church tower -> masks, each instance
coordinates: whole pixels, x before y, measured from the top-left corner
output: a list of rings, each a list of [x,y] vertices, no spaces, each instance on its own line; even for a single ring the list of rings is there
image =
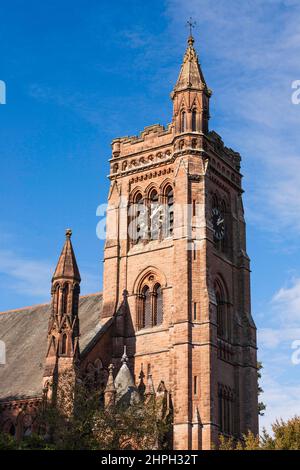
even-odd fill
[[[52,281],[51,295],[52,295],[51,309],[48,327],[48,337],[46,357],[43,383],[44,393],[55,400],[57,398],[51,394],[57,392],[59,378],[64,372],[69,374],[73,383],[76,373],[76,369],[79,358],[79,325],[78,310],[81,279],[71,241],[72,232],[69,228],[66,232],[66,240],[61,253]]]
[[[257,434],[258,426],[256,349],[256,329],[250,311],[250,269],[247,255],[239,154],[225,146],[220,136],[214,131],[209,131],[209,104],[212,93],[207,86],[194,46],[194,38],[190,36],[177,82],[171,96],[173,103],[173,119],[169,126],[154,125],[145,128],[138,136],[118,138],[112,142],[112,157],[110,161],[110,188],[107,215],[107,235],[104,254],[103,323],[116,315],[122,304],[122,293],[126,290],[128,327],[124,326],[122,332],[115,341],[113,362],[120,363],[124,345],[136,378],[142,370],[150,370],[155,389],[163,381],[170,395],[170,405],[173,411],[173,449],[210,449],[218,444],[219,434],[238,436],[250,430]]]

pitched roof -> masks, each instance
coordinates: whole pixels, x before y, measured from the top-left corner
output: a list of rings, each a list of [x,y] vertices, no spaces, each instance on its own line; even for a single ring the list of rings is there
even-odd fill
[[[6,365],[0,365],[0,400],[18,399],[39,396],[42,392],[42,382],[47,342],[47,329],[50,310],[50,304],[45,304],[7,312],[3,312],[0,316],[0,340],[4,341],[6,346]],[[82,353],[87,348],[93,339],[101,330],[100,315],[102,308],[102,292],[81,297],[79,303],[80,335],[80,349]]]
[[[206,90],[209,94],[210,92],[207,87],[206,82],[199,63],[197,54],[193,46],[194,42],[194,39],[191,35],[188,39],[188,46],[186,50],[181,68],[177,82],[174,89],[174,93],[187,89]]]
[[[58,279],[64,278],[68,278],[73,279],[79,282],[81,281],[80,275],[75,256],[71,241],[71,237],[72,233],[70,229],[67,229],[66,234],[66,240],[59,259],[53,278],[53,280]]]

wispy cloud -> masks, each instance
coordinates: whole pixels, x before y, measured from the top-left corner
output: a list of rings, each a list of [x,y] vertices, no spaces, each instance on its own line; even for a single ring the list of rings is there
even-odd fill
[[[0,252],[0,276],[2,288],[11,292],[11,298],[15,294],[30,298],[30,301],[37,302],[43,301],[47,302],[50,300],[51,280],[56,264],[44,259],[30,259],[22,256],[11,250],[2,250]],[[81,294],[86,294],[96,292],[100,290],[99,275],[94,273],[92,267],[86,266],[81,270],[82,284]],[[11,309],[20,306],[12,304]]]
[[[24,258],[9,250],[0,250],[0,273],[4,280],[6,288],[14,292],[32,297],[49,297],[49,290],[51,274],[54,266],[50,263],[46,261],[34,260]]]
[[[299,398],[300,392],[300,385],[282,383],[282,381],[275,379],[269,373],[264,373],[263,377],[262,386],[264,390],[263,401],[268,404],[265,416],[260,418],[260,424],[261,428],[264,427],[270,432],[272,423],[279,419],[283,418],[285,420],[292,418],[295,414],[300,415],[300,402]]]
[[[300,54],[300,2],[290,0],[254,0],[248,2],[217,0],[213,2],[209,0],[170,0],[168,11],[175,27],[182,23],[182,18],[192,15],[199,25],[195,35],[201,38],[201,48],[205,56],[210,57],[209,66],[206,70],[216,91],[217,109],[220,114],[218,122],[218,129],[229,143],[241,151],[244,158],[243,168],[246,173],[246,185],[250,184],[247,198],[248,218],[252,223],[276,232],[281,230],[284,238],[294,238],[300,233],[300,223],[294,216],[300,212],[300,139],[299,127],[300,119],[300,106],[293,105],[291,101],[292,90],[291,86],[293,81],[300,78],[299,58]]]
[[[293,354],[295,350],[292,346],[293,342],[300,339],[300,279],[296,277],[291,279],[273,295],[265,310],[265,319],[271,326],[258,329],[259,356],[264,366],[262,377],[262,387],[264,391],[262,399],[267,405],[267,409],[265,415],[260,421],[262,426],[266,426],[270,430],[271,424],[276,419],[281,417],[285,419],[292,417],[295,413],[300,414],[300,404],[299,397],[300,387],[298,378],[300,365],[292,361]]]

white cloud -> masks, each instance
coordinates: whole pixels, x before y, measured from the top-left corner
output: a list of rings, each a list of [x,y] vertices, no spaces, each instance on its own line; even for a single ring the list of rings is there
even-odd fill
[[[282,419],[286,420],[296,415],[296,414],[300,416],[300,402],[299,398],[300,394],[300,385],[287,384],[275,379],[268,374],[263,374],[262,386],[264,390],[264,395],[260,398],[267,404],[267,408],[263,417],[260,417],[260,432],[264,426],[270,433],[271,429],[271,424],[275,422],[278,419]]]
[[[34,297],[49,297],[49,290],[51,274],[53,271],[53,265],[44,261],[26,259],[9,250],[0,250],[0,274],[5,276],[4,282],[7,288],[19,294],[23,294]]]
[[[224,136],[224,140],[241,151],[243,158],[243,169],[249,189],[247,193],[248,221],[265,229],[283,233],[284,238],[296,238],[300,231],[300,221],[295,220],[295,213],[300,213],[300,106],[293,105],[291,101],[292,90],[291,86],[293,81],[300,78],[299,58],[300,54],[300,3],[296,1],[280,0],[254,0],[248,2],[217,0],[213,2],[209,0],[169,0],[168,13],[176,29],[182,30],[182,18],[193,16],[197,23],[195,34],[200,57],[209,57],[209,68],[204,64],[204,71],[213,83],[214,93],[212,114],[216,112],[222,113],[221,124],[217,130]]]
[[[31,259],[18,255],[15,251],[8,250],[0,250],[0,275],[3,288],[19,295],[24,295],[39,302],[42,301],[50,302],[51,280],[55,268],[55,264],[45,260]],[[92,267],[83,267],[81,272],[82,282],[82,294],[86,294],[100,291],[99,275],[93,273]],[[14,309],[17,305],[11,307]]]
[[[300,278],[295,278],[286,286],[281,288],[273,297],[272,302],[282,323],[286,326],[294,327],[300,324]]]

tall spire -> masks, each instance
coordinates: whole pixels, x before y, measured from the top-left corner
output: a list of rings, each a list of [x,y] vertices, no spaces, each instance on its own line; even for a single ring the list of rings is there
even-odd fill
[[[60,379],[65,371],[69,372],[71,381],[75,380],[77,372],[77,364],[80,356],[79,341],[80,332],[78,315],[79,311],[80,276],[71,241],[72,230],[67,229],[66,234],[66,240],[59,259],[52,281],[52,287],[51,291],[52,297],[50,317],[49,318],[46,357],[43,381],[43,387],[46,389],[49,383],[53,384],[55,391],[53,398],[59,393],[58,387]]]
[[[194,48],[194,38],[191,33],[192,25],[192,21],[188,22],[190,29],[190,34],[188,38],[188,45],[184,57],[177,82],[171,95],[173,102],[173,120],[175,133],[179,135],[188,132],[195,132],[207,135],[209,130],[208,126],[209,118],[209,100],[212,94],[211,90],[207,86],[205,79],[200,66],[197,54]]]
[[[184,56],[183,61],[177,82],[174,88],[173,95],[177,92],[189,89],[193,90],[206,91],[210,97],[211,92],[208,88],[202,71],[199,62],[197,54],[194,48],[194,38],[191,34],[188,38],[188,45]]]
[[[72,232],[69,228],[66,231],[66,240],[59,259],[52,281],[63,278],[66,279],[73,279],[79,282],[81,281],[80,275],[75,256],[71,241]]]

